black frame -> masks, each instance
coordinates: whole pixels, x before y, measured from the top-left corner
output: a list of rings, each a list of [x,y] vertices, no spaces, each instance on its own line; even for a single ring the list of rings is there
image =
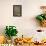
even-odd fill
[[[13,5],[13,15],[14,17],[18,17],[22,16],[22,5]]]

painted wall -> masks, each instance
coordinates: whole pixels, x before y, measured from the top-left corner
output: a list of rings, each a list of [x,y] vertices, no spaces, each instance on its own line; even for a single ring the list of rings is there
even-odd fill
[[[25,36],[31,36],[31,34],[36,34],[36,29],[42,29],[46,30],[45,28],[43,28],[39,27],[38,23],[36,22],[35,17],[36,15],[41,13],[40,6],[45,5],[46,5],[46,0],[0,0],[0,34],[2,34],[3,33],[4,35],[4,30],[6,25],[15,25],[16,26],[18,31],[19,31],[18,36],[21,36],[23,34]],[[20,5],[18,4],[22,5],[22,17],[13,17],[13,5]]]

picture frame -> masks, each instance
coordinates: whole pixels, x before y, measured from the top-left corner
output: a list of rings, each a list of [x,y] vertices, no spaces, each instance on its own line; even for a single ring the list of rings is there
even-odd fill
[[[22,15],[22,5],[13,5],[13,16],[16,17],[21,17]]]

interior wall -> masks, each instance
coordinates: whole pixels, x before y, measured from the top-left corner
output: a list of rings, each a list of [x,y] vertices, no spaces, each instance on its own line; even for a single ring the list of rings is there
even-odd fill
[[[39,14],[41,13],[40,6],[45,5],[46,5],[46,0],[0,0],[0,34],[3,34],[4,32],[5,26],[8,25],[15,25],[16,26],[19,33],[18,32],[18,36],[21,36],[23,34],[25,36],[31,36],[31,34],[36,33],[36,29],[41,29],[41,28],[36,21],[35,17]],[[22,16],[20,17],[13,17],[13,5],[22,5]],[[42,29],[44,29],[43,27]],[[46,29],[45,28],[45,30],[46,30]]]

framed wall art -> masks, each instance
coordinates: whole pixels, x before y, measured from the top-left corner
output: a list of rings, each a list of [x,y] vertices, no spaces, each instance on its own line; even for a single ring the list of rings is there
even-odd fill
[[[14,17],[18,17],[22,16],[22,5],[13,5],[13,15]]]

